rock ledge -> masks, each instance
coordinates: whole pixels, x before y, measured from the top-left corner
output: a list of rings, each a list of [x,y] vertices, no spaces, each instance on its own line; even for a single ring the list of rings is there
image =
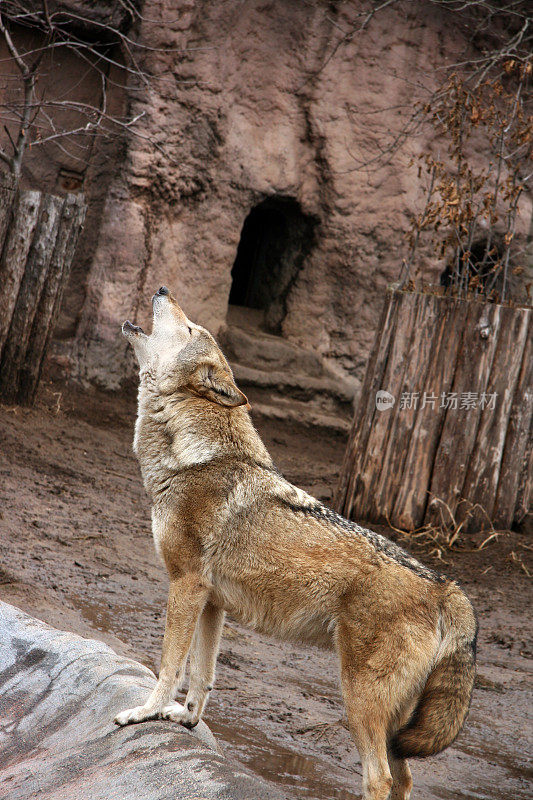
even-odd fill
[[[25,614],[13,606],[0,602],[0,720],[0,779],[3,800],[71,800],[205,800],[274,800],[282,798],[275,788],[250,776],[225,760],[207,726],[201,722],[193,732],[168,722],[155,721],[119,729],[112,722],[118,710],[142,703],[156,680],[154,674],[141,664],[119,656],[106,644],[55,629]]]

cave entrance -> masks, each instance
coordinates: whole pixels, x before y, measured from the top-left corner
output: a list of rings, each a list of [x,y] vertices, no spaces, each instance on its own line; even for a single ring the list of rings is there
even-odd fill
[[[465,253],[460,247],[455,253],[453,259],[449,261],[440,277],[440,284],[445,287],[454,287],[465,286],[479,294],[491,295],[494,289],[497,295],[501,289],[503,257],[505,246],[502,237],[497,233],[492,235],[490,241],[485,238],[478,239],[471,244],[469,252]]]
[[[232,272],[232,282],[229,299],[229,306],[261,310],[259,323],[271,333],[280,334],[282,322],[286,314],[286,305],[289,294],[305,259],[313,244],[315,219],[303,213],[298,202],[292,198],[274,197],[263,201],[251,210],[244,223]]]

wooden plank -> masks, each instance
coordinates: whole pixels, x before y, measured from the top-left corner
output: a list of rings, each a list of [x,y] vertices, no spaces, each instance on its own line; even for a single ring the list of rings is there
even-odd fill
[[[40,207],[39,216],[13,312],[10,327],[4,345],[0,367],[0,396],[7,402],[14,400],[18,392],[18,379],[28,345],[32,324],[46,278],[56,239],[61,212],[64,199],[51,195],[44,195]]]
[[[394,420],[395,424],[384,452],[380,473],[377,479],[371,505],[372,518],[397,524],[395,520],[391,519],[399,478],[402,473],[414,425],[421,402],[434,345],[438,314],[440,309],[438,297],[420,294],[417,301],[416,313],[412,328],[412,336],[405,353],[406,364],[402,383],[396,397],[397,412]],[[405,527],[411,530],[418,526],[414,519],[405,519]],[[402,406],[402,397],[405,393],[413,401]]]
[[[494,409],[489,402],[482,411],[462,493],[465,500],[458,516],[458,522],[466,518],[465,532],[490,527],[493,514],[510,415],[528,334],[529,312],[525,308],[501,307],[499,336],[486,392],[489,397],[495,397]],[[516,499],[516,488],[513,492],[512,507]],[[511,523],[510,513],[507,525]]]
[[[512,407],[510,412],[497,492],[492,518],[495,527],[509,529],[515,520],[515,510],[519,499],[520,479],[528,458],[528,447],[531,443],[531,430],[533,418],[533,312],[529,309],[525,309],[528,319],[528,331],[522,357],[522,362],[514,394]]]
[[[83,195],[68,194],[64,201],[54,249],[49,266],[47,278],[34,319],[23,366],[21,370],[17,400],[22,403],[33,404],[41,376],[42,368],[59,314],[63,293],[67,284],[74,255],[81,230],[82,230],[87,208]]]
[[[9,328],[28,254],[38,217],[41,194],[35,191],[26,191],[18,194],[13,207],[13,214],[12,223],[9,228],[0,259],[0,356],[1,356]]]
[[[425,515],[425,523],[438,524],[441,520],[442,503],[447,504],[452,514],[456,514],[468,468],[469,461],[475,442],[480,413],[479,407],[468,410],[460,409],[460,399],[463,392],[482,393],[486,391],[499,333],[501,306],[468,301],[467,306],[467,315],[463,332],[461,346],[457,358],[452,390],[458,397],[458,408],[447,408],[443,427],[433,464],[430,487],[430,496]]]
[[[522,524],[528,515],[533,515],[533,419],[532,417],[522,467],[518,481],[517,497],[513,517],[513,524]]]
[[[354,418],[342,465],[337,492],[334,501],[334,507],[342,514],[350,518],[354,496],[357,490],[357,479],[360,467],[359,458],[365,451],[376,408],[375,403],[375,392],[379,389],[388,358],[391,339],[393,333],[397,307],[399,302],[399,292],[388,290],[378,326],[372,351],[366,370],[358,405]]]
[[[350,487],[351,506],[349,512],[350,517],[358,517],[361,499],[365,492],[365,476],[364,471],[365,463],[368,453],[368,442],[372,432],[378,412],[376,406],[376,394],[381,388],[390,358],[399,322],[402,317],[402,306],[405,300],[405,293],[394,292],[391,298],[391,303],[386,316],[383,334],[377,340],[379,344],[374,375],[369,375],[368,392],[361,397],[361,403],[365,403],[358,436],[354,443],[354,457]]]
[[[397,401],[391,408],[375,413],[360,468],[358,491],[354,499],[352,515],[358,518],[374,519],[373,515],[375,511],[374,494],[383,463],[383,457],[394,429],[398,406]],[[390,349],[380,388],[397,398],[402,384],[417,312],[419,295],[412,293],[401,293],[396,313],[397,318]],[[375,397],[370,397],[367,402],[375,404]]]
[[[394,482],[397,489],[390,518],[394,525],[403,529],[414,529],[422,526],[428,501],[428,489],[435,455],[446,415],[442,400],[442,394],[447,395],[451,389],[458,353],[462,339],[467,309],[466,302],[452,298],[435,298],[435,302],[440,310],[434,332],[434,342],[429,358],[429,368],[427,372],[425,391],[437,397],[433,402],[427,397],[423,408],[423,395],[417,410],[409,441],[405,446],[407,450],[402,472],[395,475]]]
[[[366,400],[368,396],[372,379],[375,373],[378,356],[381,351],[380,344],[388,315],[394,299],[392,292],[387,292],[376,332],[372,349],[361,389],[357,407],[355,411],[340,471],[339,482],[333,500],[333,507],[340,513],[349,516],[351,505],[351,480],[354,476],[353,463],[357,454],[356,444],[360,439],[365,416],[368,406]]]
[[[11,210],[16,198],[17,181],[15,177],[10,174],[4,173],[0,175],[0,253],[1,253],[11,219]]]

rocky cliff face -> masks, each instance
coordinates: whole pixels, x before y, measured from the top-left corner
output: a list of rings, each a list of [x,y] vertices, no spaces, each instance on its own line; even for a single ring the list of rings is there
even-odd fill
[[[171,286],[189,316],[218,333],[226,323],[234,265],[245,221],[267,199],[279,215],[284,234],[272,233],[266,216],[259,220],[267,239],[242,245],[260,251],[268,269],[276,269],[283,242],[293,242],[285,253],[284,291],[274,315],[279,336],[318,353],[334,372],[360,380],[374,335],[386,285],[397,278],[403,252],[403,233],[420,201],[421,182],[408,160],[431,142],[424,130],[380,168],[376,156],[399,136],[416,100],[440,81],[439,69],[467,46],[455,18],[429,3],[409,2],[381,10],[358,33],[368,4],[312,2],[173,2],[149,0],[137,35],[143,46],[143,68],[151,74],[150,85],[129,90],[131,112],[142,115],[136,136],[131,136],[122,168],[110,187],[85,292],[74,357],[78,375],[114,389],[129,379],[134,367],[119,334],[119,323],[127,317],[146,323],[151,293],[162,283]],[[310,231],[304,247],[294,245],[303,230]],[[80,287],[71,285],[70,300]],[[290,204],[292,215],[282,219]]]

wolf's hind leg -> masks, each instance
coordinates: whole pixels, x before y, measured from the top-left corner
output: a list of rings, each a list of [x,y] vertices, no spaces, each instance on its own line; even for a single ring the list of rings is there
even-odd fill
[[[344,694],[350,731],[357,747],[361,760],[363,771],[363,800],[389,800],[393,780],[387,758],[386,735],[386,727],[383,720],[368,703],[368,698],[363,695],[358,698],[354,695],[359,694],[359,686],[347,689],[343,683]]]
[[[394,757],[389,752],[388,757],[389,765],[393,780],[393,786],[389,800],[410,800],[412,785],[413,783],[409,766],[406,759],[398,759]]]
[[[223,610],[211,604],[207,603],[198,621],[194,635],[190,653],[190,682],[184,708],[177,703],[168,704],[162,711],[162,716],[173,721],[179,722],[187,727],[192,728],[198,723],[213,685],[214,680],[216,663],[225,615]]]
[[[390,720],[389,704],[390,696],[382,682],[382,677],[374,670],[368,667],[368,649],[362,645],[353,626],[339,623],[337,631],[337,644],[341,665],[341,686],[348,719],[348,727],[358,749],[363,769],[363,791],[362,800],[388,800],[393,785],[393,781],[387,755],[387,743]]]
[[[119,725],[142,721],[159,717],[164,706],[168,704],[172,696],[176,675],[180,673],[187,657],[198,618],[207,600],[208,590],[199,575],[190,573],[171,580],[169,590],[167,613],[160,672],[158,682],[144,705],[123,711],[115,717],[115,722]]]
[[[343,689],[350,731],[357,747],[361,760],[363,771],[363,800],[388,800],[393,782],[387,758],[386,733],[386,726],[381,716],[360,690],[360,686],[347,687],[343,680]]]

